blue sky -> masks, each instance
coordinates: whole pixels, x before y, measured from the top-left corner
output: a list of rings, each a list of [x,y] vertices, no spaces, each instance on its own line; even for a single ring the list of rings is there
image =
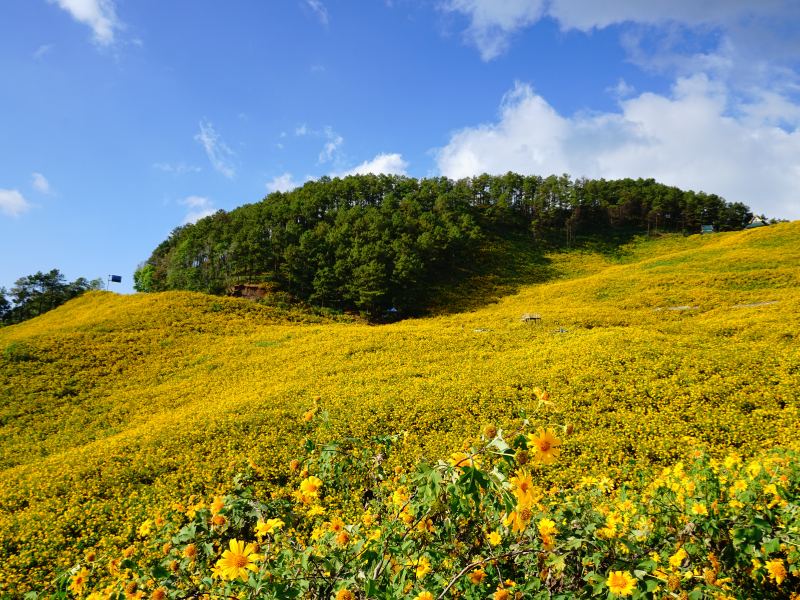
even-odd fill
[[[221,2],[202,0],[5,0],[0,10],[0,286],[10,287],[18,276],[58,267],[69,278],[123,275],[118,291],[132,291],[132,271],[173,228],[219,209],[228,210],[322,175],[375,172],[462,177],[483,172],[562,173],[593,177],[653,177],[665,183],[716,193],[774,217],[800,219],[800,3],[788,0],[726,0],[645,2],[626,0],[286,0]]]

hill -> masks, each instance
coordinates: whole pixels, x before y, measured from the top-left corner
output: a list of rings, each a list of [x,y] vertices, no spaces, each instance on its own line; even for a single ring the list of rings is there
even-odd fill
[[[377,326],[305,316],[234,299],[178,291],[124,297],[93,291],[27,323],[0,329],[0,590],[15,594],[34,583],[41,585],[93,546],[113,556],[135,539],[137,526],[155,510],[194,493],[208,497],[250,460],[258,466],[264,488],[286,484],[286,466],[304,439],[299,419],[318,396],[336,435],[408,431],[397,461],[447,454],[489,422],[506,427],[521,411],[575,424],[575,433],[564,442],[562,460],[571,467],[542,475],[542,483],[571,484],[590,473],[630,479],[641,466],[665,463],[698,448],[719,455],[733,448],[746,457],[768,446],[794,444],[800,435],[800,221],[747,231],[706,236],[638,238],[620,247],[554,250],[541,257],[549,270],[536,284],[515,283],[518,292],[477,310]],[[519,316],[532,311],[542,315],[540,324],[522,324]],[[552,406],[539,406],[536,387],[550,391]]]
[[[224,211],[175,229],[152,253],[135,274],[137,291],[187,290],[221,294],[238,284],[258,282],[310,304],[341,310],[356,310],[371,318],[391,309],[406,315],[429,314],[430,307],[443,304],[441,296],[476,272],[473,266],[485,261],[485,252],[515,237],[540,253],[553,245],[574,243],[578,236],[597,232],[606,237],[619,236],[621,232],[670,231],[699,232],[702,224],[722,231],[743,229],[753,215],[742,203],[729,203],[714,194],[682,190],[649,180],[572,180],[568,175],[544,177],[508,173],[502,176],[485,175],[456,181],[445,178],[416,179],[403,176],[363,175],[311,181],[288,193],[275,192],[257,203],[245,205],[229,212]]]

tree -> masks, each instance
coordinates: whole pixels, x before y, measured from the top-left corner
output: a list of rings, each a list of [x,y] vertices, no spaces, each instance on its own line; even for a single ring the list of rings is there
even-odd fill
[[[5,296],[6,292],[4,288],[0,305],[5,307],[0,313],[5,321],[11,323],[17,323],[35,317],[55,308],[87,291],[102,289],[103,283],[101,279],[88,280],[82,276],[72,282],[67,282],[63,274],[56,268],[46,273],[40,271],[32,275],[28,275],[17,279],[11,290],[11,305]]]
[[[134,289],[138,292],[149,292],[153,291],[153,280],[155,268],[152,264],[142,263],[136,270],[133,275],[134,281]]]
[[[220,294],[234,284],[268,282],[275,289],[307,302],[374,313],[392,306],[406,312],[424,309],[431,290],[467,271],[487,238],[528,231],[544,243],[570,244],[582,233],[602,234],[622,229],[630,231],[694,229],[700,219],[733,230],[745,226],[748,216],[747,206],[728,203],[713,194],[687,192],[647,179],[601,180],[573,179],[568,175],[541,177],[507,173],[499,177],[486,174],[454,181],[443,177],[420,179],[389,175],[369,175],[319,179],[287,193],[273,192],[260,202],[210,216],[175,229],[133,276],[137,291],[189,290]]]
[[[0,323],[5,323],[6,317],[10,312],[11,308],[11,303],[6,296],[7,292],[6,287],[0,287]]]

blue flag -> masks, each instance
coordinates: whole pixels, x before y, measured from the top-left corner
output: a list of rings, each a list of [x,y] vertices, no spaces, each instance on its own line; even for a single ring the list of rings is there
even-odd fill
[[[122,277],[118,275],[112,275],[111,274],[110,279],[111,282],[120,283],[122,282]]]

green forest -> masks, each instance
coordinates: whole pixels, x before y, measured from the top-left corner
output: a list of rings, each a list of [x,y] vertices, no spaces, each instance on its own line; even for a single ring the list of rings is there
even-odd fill
[[[68,282],[63,274],[57,269],[53,269],[45,273],[40,271],[17,279],[10,291],[0,286],[0,324],[15,324],[37,316],[55,308],[87,291],[102,289],[104,284],[101,279],[88,280],[82,276],[73,281]]]
[[[419,179],[392,175],[367,175],[311,181],[293,191],[272,193],[260,202],[225,211],[174,229],[134,274],[137,291],[191,290],[223,295],[238,283],[259,283],[313,305],[374,315],[390,309],[409,314],[424,312],[432,285],[450,280],[473,261],[486,239],[520,231],[536,243],[569,245],[580,235],[620,232],[699,232],[702,225],[713,225],[716,231],[743,229],[753,216],[745,204],[727,202],[718,195],[683,190],[648,179],[599,180],[573,179],[569,175],[542,177],[510,173],[500,176],[485,175],[455,181],[443,177]]]

